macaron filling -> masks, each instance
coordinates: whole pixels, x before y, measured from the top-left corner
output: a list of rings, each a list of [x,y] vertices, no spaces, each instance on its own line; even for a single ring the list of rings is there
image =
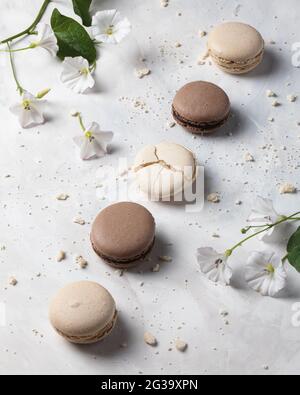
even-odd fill
[[[81,335],[75,336],[77,335],[69,335],[64,333],[57,328],[56,327],[54,328],[60,336],[64,337],[66,339],[71,342],[78,344],[82,343],[83,344],[94,343],[102,340],[111,333],[115,326],[117,319],[118,314],[116,310],[113,318],[111,322],[94,334],[85,336]]]
[[[173,116],[180,125],[187,128],[194,130],[197,133],[203,132],[203,133],[207,132],[212,131],[219,128],[225,124],[228,119],[230,112],[230,110],[228,113],[226,117],[221,120],[217,121],[205,122],[200,122],[200,123],[189,120],[183,117],[175,110],[174,105],[172,109],[173,115]]]
[[[91,235],[91,240],[92,246],[96,254],[103,259],[103,260],[117,268],[126,268],[135,266],[137,261],[143,260],[151,251],[154,245],[155,241],[155,237],[154,235],[153,239],[148,247],[141,253],[132,257],[128,258],[124,258],[109,256],[104,253],[103,253],[96,248],[95,244],[92,239]]]

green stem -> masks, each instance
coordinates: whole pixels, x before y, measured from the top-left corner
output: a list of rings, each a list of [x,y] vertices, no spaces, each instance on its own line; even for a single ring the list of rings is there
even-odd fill
[[[21,32],[17,34],[7,38],[4,40],[0,41],[0,44],[5,44],[10,42],[16,39],[26,35],[32,34],[34,30],[38,24],[41,20],[46,11],[48,6],[51,2],[53,0],[44,0],[44,2],[37,16],[34,21],[28,28]]]
[[[228,256],[232,255],[232,254],[236,249],[240,247],[246,242],[271,229],[285,222],[290,220],[295,217],[297,217],[300,213],[300,212],[296,212],[298,213],[293,214],[290,216],[282,219],[273,224],[269,225],[260,231],[253,234],[244,239],[240,242],[234,246],[230,249],[226,251],[226,255]]]
[[[0,50],[0,52],[2,52],[11,53],[24,51],[29,49],[33,49],[33,47],[32,46],[28,46],[28,47],[16,49],[6,50]]]
[[[83,130],[84,134],[86,132],[86,128],[85,128],[81,114],[79,114],[78,117],[79,122],[82,130]]]
[[[10,53],[9,54],[10,58],[10,62],[12,70],[13,76],[17,86],[17,89],[19,92],[21,96],[24,92],[24,90],[20,84],[18,80],[14,63],[13,58],[13,56],[11,52],[10,51],[10,46],[8,42],[7,45]]]

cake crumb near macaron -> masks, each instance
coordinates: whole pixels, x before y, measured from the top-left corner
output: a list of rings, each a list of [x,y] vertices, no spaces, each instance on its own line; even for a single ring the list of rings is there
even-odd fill
[[[221,199],[220,198],[220,194],[218,193],[212,193],[207,196],[207,201],[213,203],[220,203]]]
[[[292,184],[287,182],[281,185],[280,184],[279,190],[280,194],[293,194],[297,192],[297,188]]]
[[[188,344],[185,342],[179,339],[177,339],[175,343],[176,349],[181,352],[185,352],[187,350]]]
[[[57,256],[57,259],[56,257],[57,262],[61,262],[66,259],[66,252],[62,251],[60,251]]]
[[[73,220],[73,223],[77,224],[82,226],[86,224],[86,222],[83,218],[79,217],[75,217]]]
[[[155,336],[149,332],[145,332],[144,336],[144,340],[146,344],[152,347],[156,347],[158,344],[157,340]]]
[[[10,277],[8,283],[9,281],[9,285],[14,286],[16,286],[18,283],[17,279],[13,276]]]
[[[68,200],[70,196],[68,194],[62,193],[58,195],[57,195],[56,199],[59,201],[64,201]]]
[[[88,264],[88,262],[83,258],[84,257],[80,255],[75,257],[75,263],[82,269],[83,269],[87,268]]]
[[[151,70],[148,68],[143,68],[141,69],[136,69],[135,71],[135,75],[140,79],[144,78],[144,77],[149,75],[151,74]]]

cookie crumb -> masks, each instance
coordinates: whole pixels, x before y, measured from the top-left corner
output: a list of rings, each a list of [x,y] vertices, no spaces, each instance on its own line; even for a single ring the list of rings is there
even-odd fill
[[[76,264],[80,266],[79,267],[82,269],[84,269],[88,266],[88,262],[81,256],[77,256],[75,259]]]
[[[185,352],[188,346],[189,345],[185,342],[181,340],[177,339],[175,343],[176,349],[181,352]]]
[[[168,256],[159,256],[158,259],[163,262],[172,262],[173,258],[172,260],[172,257]]]
[[[281,105],[277,100],[275,100],[272,102],[272,106],[274,107],[277,107]]]
[[[175,44],[175,48],[179,48],[183,46],[182,45],[180,42],[176,42]]]
[[[245,156],[245,161],[248,162],[255,162],[255,158],[249,153],[248,152]]]
[[[157,264],[152,268],[152,272],[154,272],[155,273],[160,271],[160,266],[161,265]]]
[[[12,277],[9,278],[9,285],[14,286],[15,286],[19,283],[18,282],[16,278],[12,276]]]
[[[146,344],[153,347],[157,346],[158,343],[157,340],[151,333],[147,332],[144,335],[144,340]]]
[[[271,90],[267,90],[266,93],[267,97],[271,97],[269,98],[274,97],[272,98],[277,97],[277,94]]]
[[[64,201],[68,200],[69,196],[70,195],[66,194],[62,193],[63,194],[60,194],[55,198],[59,201]]]
[[[288,95],[287,98],[288,101],[292,103],[295,102],[296,102],[297,98],[297,96],[295,95]]]
[[[82,226],[86,224],[85,220],[79,217],[75,217],[73,220],[73,223],[77,224],[82,225]]]
[[[220,197],[219,193],[212,193],[207,196],[207,201],[213,203],[219,203],[220,201]]]
[[[61,262],[66,259],[66,253],[64,251],[60,251],[57,257],[57,262]]]
[[[144,78],[144,77],[149,75],[151,74],[151,70],[147,68],[142,68],[144,69],[136,69],[135,72],[136,76],[140,79]]]
[[[199,33],[199,37],[202,38],[206,36],[207,34],[207,32],[202,30],[200,30]]]
[[[280,195],[281,194],[291,194],[296,193],[297,189],[293,184],[289,183],[286,183],[282,184],[279,188]]]

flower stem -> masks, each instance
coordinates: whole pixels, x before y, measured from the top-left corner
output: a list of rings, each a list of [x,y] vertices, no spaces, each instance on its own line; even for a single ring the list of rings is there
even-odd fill
[[[48,6],[51,2],[53,0],[44,0],[44,2],[37,16],[34,21],[28,28],[21,32],[17,34],[0,41],[0,44],[5,44],[10,42],[18,38],[22,37],[26,35],[32,34],[34,30],[38,24],[41,20],[46,11]]]
[[[11,67],[12,69],[13,76],[17,86],[17,89],[21,96],[24,92],[24,90],[20,84],[18,80],[14,63],[13,58],[13,56],[10,50],[10,46],[8,42],[7,45],[10,53],[9,54]]]
[[[11,53],[24,51],[29,49],[33,49],[33,47],[32,46],[28,46],[28,47],[16,49],[4,50],[0,50],[0,52],[2,52]]]
[[[82,118],[81,114],[78,114],[78,118],[81,128],[85,134],[86,130],[86,129],[83,122],[83,118]]]
[[[237,248],[241,247],[244,243],[269,230],[285,222],[293,219],[299,215],[300,213],[300,212],[297,212],[297,213],[290,215],[292,216],[282,218],[282,219],[273,224],[271,224],[267,226],[263,229],[247,237],[234,246],[230,249],[226,251],[226,255],[228,256],[232,255],[232,254]]]

